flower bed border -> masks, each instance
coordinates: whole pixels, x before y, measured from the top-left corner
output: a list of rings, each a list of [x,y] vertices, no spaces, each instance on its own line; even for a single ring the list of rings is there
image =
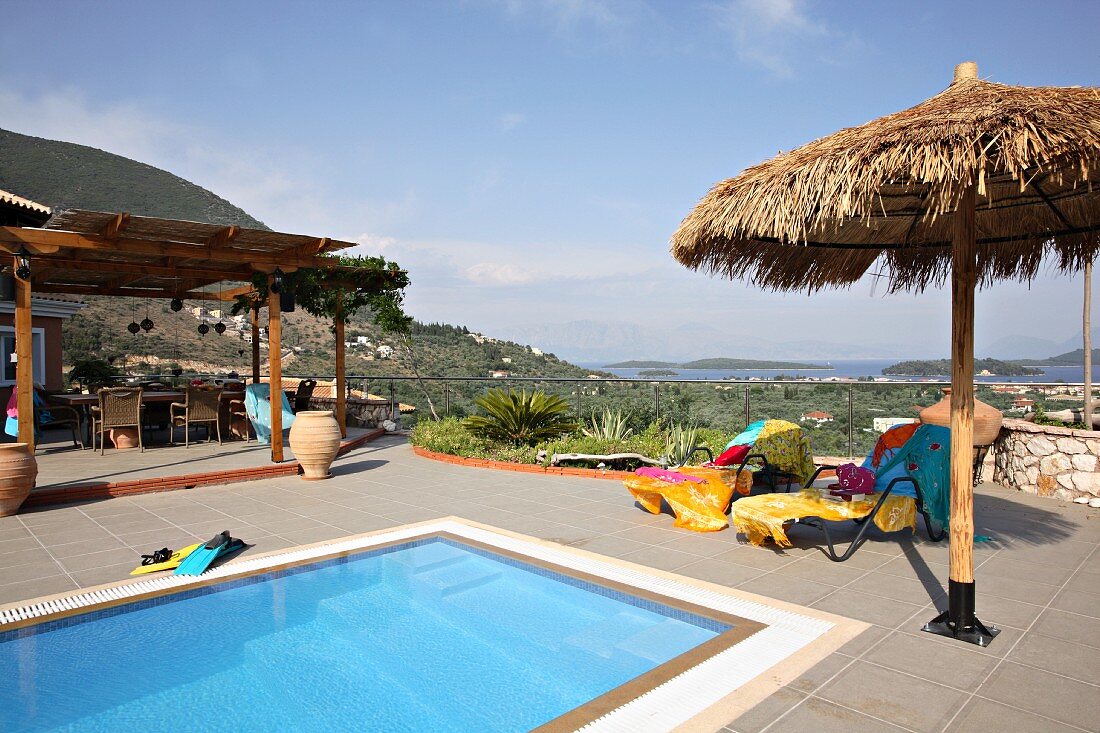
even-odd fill
[[[516,472],[615,480],[622,480],[635,474],[630,471],[609,470],[586,468],[576,468],[557,466],[546,467],[534,464],[524,464],[484,459],[470,458],[431,451],[413,444],[412,448],[415,454],[428,459],[462,466]]]

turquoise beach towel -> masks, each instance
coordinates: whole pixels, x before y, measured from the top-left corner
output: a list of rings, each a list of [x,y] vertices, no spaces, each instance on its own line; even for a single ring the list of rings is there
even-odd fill
[[[269,444],[271,440],[271,422],[270,385],[262,383],[247,386],[245,392],[245,404],[246,412],[260,443]],[[282,427],[284,432],[290,428],[295,418],[285,393],[282,393]]]

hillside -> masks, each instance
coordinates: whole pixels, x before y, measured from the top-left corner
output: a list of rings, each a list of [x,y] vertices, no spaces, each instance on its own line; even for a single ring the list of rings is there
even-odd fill
[[[0,130],[0,187],[54,207],[84,208],[266,228],[260,221],[215,194],[166,171],[104,151]],[[86,309],[66,323],[63,334],[65,364],[87,357],[109,358],[131,371],[166,371],[176,364],[187,370],[249,373],[252,348],[232,326],[225,334],[198,335],[198,322],[190,310],[200,303],[188,301],[180,313],[171,312],[166,301],[89,296]],[[416,324],[413,330],[415,350],[422,376],[487,376],[496,369],[520,376],[538,375],[583,378],[591,372],[548,355],[536,355],[520,344],[489,339],[479,344],[462,328],[440,324]],[[331,375],[335,369],[332,325],[300,311],[284,314],[283,347],[295,354],[284,358],[285,375]],[[360,313],[346,326],[347,340],[364,335],[377,347],[384,344],[393,347],[393,358],[381,359],[364,348],[347,349],[348,375],[412,375],[412,367],[400,343],[383,335],[366,314]],[[156,325],[152,332],[133,336],[125,329],[132,319],[141,321],[147,313]],[[266,311],[261,311],[260,324],[266,324]],[[220,304],[208,303],[207,308],[218,308]]]
[[[138,215],[194,220],[210,223],[265,228],[264,224],[215,194],[166,171],[117,155],[86,146],[23,135],[0,129],[0,188],[56,208],[79,208],[104,211],[123,211]]]
[[[919,376],[924,377],[947,376],[951,374],[951,363],[949,359],[937,360],[915,360],[903,361],[887,367],[882,370],[883,375],[902,376]],[[1021,364],[986,358],[988,359],[975,359],[974,368],[976,375],[985,372],[994,376],[1027,376],[1043,374],[1042,370],[1020,365]]]
[[[1021,359],[1015,360],[1015,363],[1031,366],[1083,366],[1085,352],[1083,348],[1074,350],[1044,359]],[[1093,359],[1094,363],[1100,363],[1100,349],[1093,349]]]

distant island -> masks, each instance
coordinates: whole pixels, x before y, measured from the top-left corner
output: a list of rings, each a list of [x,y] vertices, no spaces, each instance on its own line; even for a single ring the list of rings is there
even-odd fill
[[[650,369],[643,369],[638,372],[638,376],[644,377],[678,376],[678,372],[670,369],[660,368],[652,368]]]
[[[603,368],[631,369],[699,369],[722,370],[770,370],[779,369],[802,370],[831,370],[831,366],[782,361],[722,358],[708,358],[682,363],[675,363],[662,361],[636,360],[624,361],[607,365]]]
[[[951,375],[951,362],[947,358],[937,360],[915,360],[903,361],[884,368],[882,374],[892,376],[915,376],[924,377],[947,376]],[[993,376],[1033,376],[1042,374],[1044,370],[1015,363],[993,359],[976,359],[974,364],[975,374],[983,374]]]
[[[1084,348],[1043,359],[1018,359],[1013,361],[1013,363],[1027,366],[1079,366],[1083,367],[1084,363]],[[1100,349],[1093,349],[1093,359],[1094,363],[1100,363]]]

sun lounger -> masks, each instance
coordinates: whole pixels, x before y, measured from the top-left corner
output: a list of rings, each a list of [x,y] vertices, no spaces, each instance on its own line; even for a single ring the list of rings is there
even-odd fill
[[[939,542],[946,534],[949,487],[949,448],[950,432],[945,428],[927,425],[903,425],[889,430],[881,438],[863,464],[876,473],[875,493],[846,500],[831,495],[828,487],[817,487],[813,485],[826,467],[818,468],[800,492],[791,494],[775,494],[747,497],[733,504],[729,521],[740,532],[744,533],[751,543],[759,545],[770,538],[780,547],[792,546],[786,531],[795,522],[819,527],[824,532],[829,558],[839,562],[849,559],[865,541],[872,523],[884,532],[898,531],[908,527],[916,531],[916,513],[923,515],[930,540]],[[845,551],[838,554],[829,527],[829,523],[854,519],[861,527]]]

